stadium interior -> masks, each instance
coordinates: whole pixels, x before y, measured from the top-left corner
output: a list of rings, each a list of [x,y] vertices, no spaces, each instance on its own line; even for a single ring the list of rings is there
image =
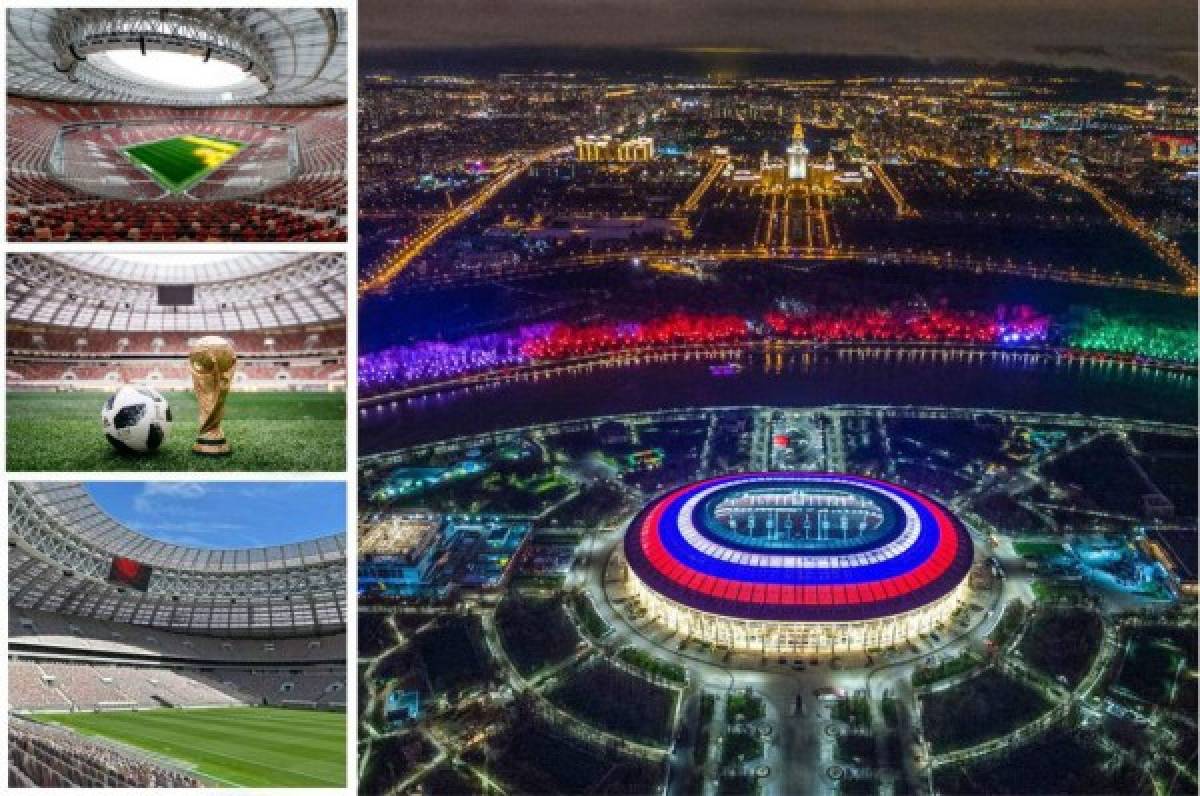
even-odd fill
[[[9,487],[9,782],[10,786],[160,786],[204,784],[183,768],[98,739],[88,739],[44,721],[46,714],[267,706],[313,710],[345,711],[345,536],[333,535],[281,546],[223,550],[184,547],[152,539],[117,522],[95,503],[82,483],[26,482]]]
[[[8,10],[8,201],[7,234],[11,241],[342,241],[346,237],[347,25],[345,10],[310,8],[276,9],[25,9]],[[156,68],[163,57],[194,60],[185,83],[170,82],[167,68]],[[233,77],[212,86],[202,79],[208,70],[232,69]]]
[[[230,339],[240,359],[233,387],[240,391],[272,390],[341,391],[345,386],[345,272],[343,255],[332,253],[309,254],[255,254],[198,263],[152,263],[93,254],[10,254],[7,268],[8,328],[7,382],[9,391],[113,390],[123,383],[144,383],[163,390],[191,389],[187,358],[190,339],[217,333]]]

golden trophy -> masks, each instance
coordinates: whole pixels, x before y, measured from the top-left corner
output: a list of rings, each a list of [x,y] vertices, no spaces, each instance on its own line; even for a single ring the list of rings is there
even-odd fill
[[[189,355],[193,389],[198,403],[199,429],[192,452],[204,455],[228,455],[231,450],[221,427],[227,396],[231,386],[237,358],[231,342],[221,336],[205,336],[192,342]]]

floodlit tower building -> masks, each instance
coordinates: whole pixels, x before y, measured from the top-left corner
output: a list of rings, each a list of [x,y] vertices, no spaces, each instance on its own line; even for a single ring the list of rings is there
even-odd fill
[[[788,166],[787,179],[797,181],[806,180],[808,175],[808,159],[809,151],[804,141],[804,133],[802,124],[798,119],[794,124],[791,143],[786,150]]]
[[[647,162],[653,160],[655,152],[653,137],[638,137],[618,142],[608,135],[588,135],[574,138],[576,160],[583,162]]]
[[[612,137],[607,135],[588,135],[581,137],[575,137],[574,142],[576,159],[585,162],[596,162],[611,160],[610,151],[612,147]]]
[[[655,151],[653,138],[647,137],[637,137],[620,143],[617,148],[617,161],[622,162],[648,162],[653,160]]]

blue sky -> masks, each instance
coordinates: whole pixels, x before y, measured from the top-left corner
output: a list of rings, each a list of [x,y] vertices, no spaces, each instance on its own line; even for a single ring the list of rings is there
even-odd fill
[[[159,540],[189,546],[226,549],[264,546],[308,540],[316,537],[345,531],[345,485],[337,482],[218,482],[167,481],[163,482],[94,482],[87,484],[87,490],[102,509],[126,526]]]

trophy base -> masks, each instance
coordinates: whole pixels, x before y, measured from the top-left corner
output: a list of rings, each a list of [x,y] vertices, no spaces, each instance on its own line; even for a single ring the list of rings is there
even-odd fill
[[[228,443],[224,438],[214,439],[198,438],[191,449],[193,453],[210,456],[221,456],[230,454],[232,449]]]

